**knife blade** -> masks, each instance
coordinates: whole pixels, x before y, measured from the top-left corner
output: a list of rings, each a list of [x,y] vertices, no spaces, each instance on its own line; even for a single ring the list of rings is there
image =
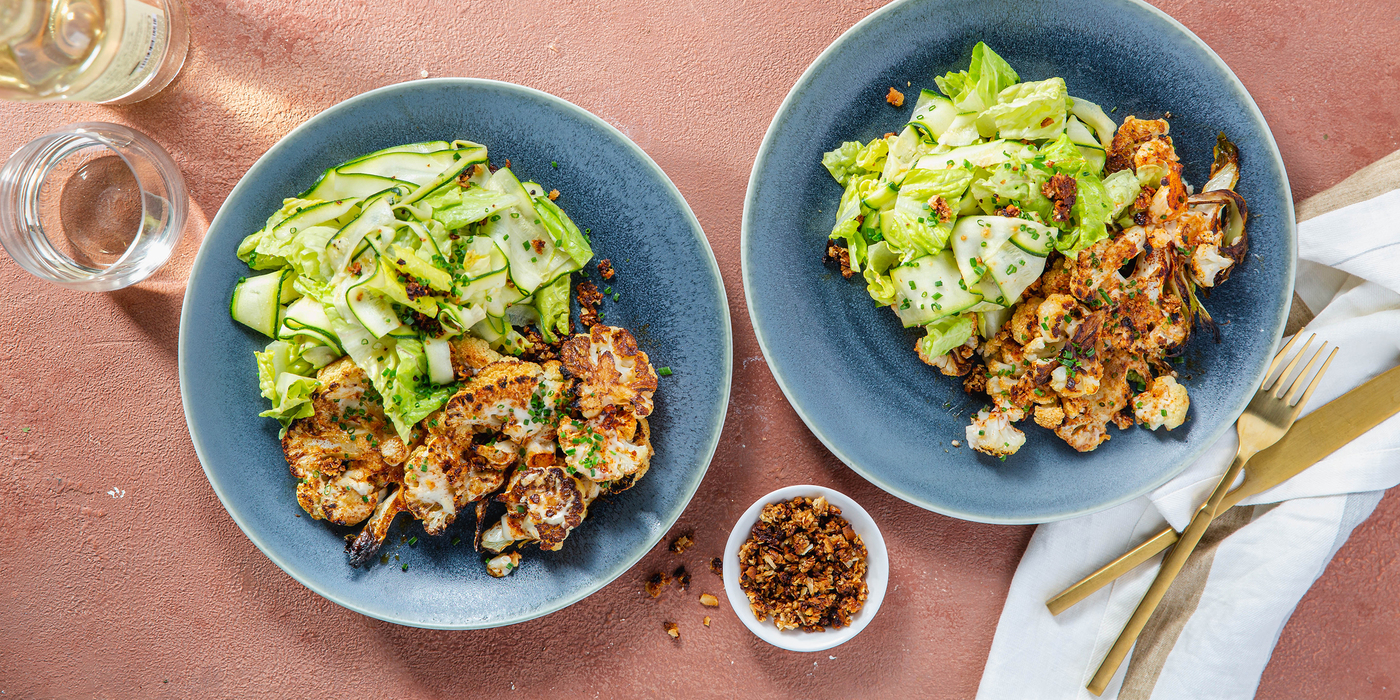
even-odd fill
[[[1221,512],[1236,505],[1243,499],[1278,485],[1321,460],[1400,411],[1400,366],[1386,371],[1299,419],[1279,442],[1254,456],[1246,467],[1244,480],[1221,503]],[[1142,544],[1051,598],[1046,604],[1052,615],[1058,615],[1125,573],[1147,561],[1176,542],[1179,534],[1169,526]]]

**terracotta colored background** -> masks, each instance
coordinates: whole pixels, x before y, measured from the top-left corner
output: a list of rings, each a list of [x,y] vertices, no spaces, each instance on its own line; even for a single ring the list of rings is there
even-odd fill
[[[153,279],[117,294],[85,295],[47,286],[0,259],[0,598],[0,697],[132,698],[521,696],[869,697],[901,689],[914,696],[967,699],[974,694],[1009,581],[1032,529],[967,523],[924,512],[873,488],[826,453],[785,403],[759,353],[744,309],[738,251],[740,213],[750,165],[771,116],[792,83],[827,43],[882,3],[684,0],[541,3],[331,0],[201,0],[192,7],[193,46],[184,72],[165,93],[134,107],[0,104],[0,153],[63,123],[94,119],[129,123],[170,149],[189,181],[192,219],[174,261]],[[219,505],[195,458],[183,420],[175,365],[178,317],[188,267],[208,222],[242,173],[283,134],[320,110],[367,89],[425,76],[482,76],[522,83],[567,98],[617,125],[655,158],[686,195],[707,232],[727,282],[736,338],[733,399],[722,445],[706,481],[674,532],[694,530],[696,545],[681,558],[659,549],[612,585],[570,609],[512,628],[472,632],[427,632],[378,622],[341,609],[293,582],[252,546]],[[1390,0],[1308,3],[1273,0],[1155,1],[1221,53],[1251,91],[1274,129],[1299,200],[1400,147],[1400,7]],[[722,588],[702,563],[719,552],[731,522],[751,501],[772,488],[799,482],[825,483],[853,495],[881,522],[892,552],[892,588],[877,619],[857,640],[829,652],[801,655],[769,648],[746,631],[727,608],[702,609],[694,595]],[[1260,698],[1400,698],[1400,495],[1391,494],[1341,551],[1287,626],[1261,685]],[[646,598],[640,585],[650,573],[683,562],[696,574],[691,594]],[[681,642],[663,636],[662,620],[680,622]]]

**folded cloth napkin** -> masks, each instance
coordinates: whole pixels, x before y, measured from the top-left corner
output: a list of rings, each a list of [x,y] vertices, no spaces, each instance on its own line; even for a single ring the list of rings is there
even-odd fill
[[[1395,416],[1287,482],[1251,498],[1216,519],[1102,697],[1129,700],[1199,700],[1251,698],[1281,632],[1298,601],[1319,576],[1355,526],[1369,517],[1385,490],[1400,483],[1400,416]],[[1056,617],[1044,605],[1050,597],[1146,539],[1167,524],[1181,531],[1234,457],[1238,441],[1233,430],[1179,476],[1144,497],[1092,515],[1040,526],[1034,534],[1012,581],[977,695],[978,700],[1093,699],[1086,686],[1156,575],[1161,555]],[[1377,182],[1400,187],[1400,156],[1398,152],[1301,205],[1299,228],[1299,266],[1296,301],[1321,310],[1305,329],[1342,349],[1307,408],[1316,408],[1400,362],[1400,189],[1378,194]]]

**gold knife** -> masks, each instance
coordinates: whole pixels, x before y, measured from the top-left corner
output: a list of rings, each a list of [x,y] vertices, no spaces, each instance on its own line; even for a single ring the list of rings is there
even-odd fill
[[[1226,495],[1218,512],[1222,512],[1246,498],[1278,485],[1329,455],[1400,411],[1400,367],[1395,367],[1377,376],[1299,419],[1280,441],[1252,458],[1242,483]],[[1169,526],[1142,544],[1066,589],[1048,601],[1047,606],[1053,615],[1058,615],[1125,573],[1144,563],[1176,542],[1180,535]]]

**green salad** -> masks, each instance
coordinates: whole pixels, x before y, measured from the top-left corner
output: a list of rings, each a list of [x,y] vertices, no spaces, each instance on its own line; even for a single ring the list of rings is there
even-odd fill
[[[399,436],[407,443],[413,426],[445,403],[455,390],[449,339],[466,333],[486,340],[498,351],[518,355],[531,344],[517,329],[534,325],[549,344],[569,332],[570,276],[593,257],[587,237],[537,184],[518,180],[509,168],[491,169],[485,146],[461,140],[415,143],[376,151],[327,170],[314,187],[290,199],[239,246],[236,255],[261,274],[240,279],[232,295],[232,318],[273,339],[263,352],[256,353],[261,390],[273,407],[260,415],[279,419],[284,435],[292,420],[311,416],[317,369],[347,354],[366,372]]]
[[[1110,223],[1126,212],[1140,193],[1140,181],[1158,181],[1164,173],[1121,170],[1105,177],[1104,166],[1117,126],[1098,105],[1070,96],[1062,77],[1024,83],[1007,62],[984,44],[977,43],[967,70],[935,78],[939,92],[923,89],[903,130],[866,143],[848,142],[824,155],[822,162],[843,189],[831,238],[843,242],[842,264],[863,277],[875,302],[893,309],[905,326],[927,329],[918,351],[930,359],[966,343],[975,333],[990,339],[1010,316],[1012,306],[1041,275],[1051,250],[1070,257],[1110,235]],[[1057,187],[1072,194],[1056,198]]]

